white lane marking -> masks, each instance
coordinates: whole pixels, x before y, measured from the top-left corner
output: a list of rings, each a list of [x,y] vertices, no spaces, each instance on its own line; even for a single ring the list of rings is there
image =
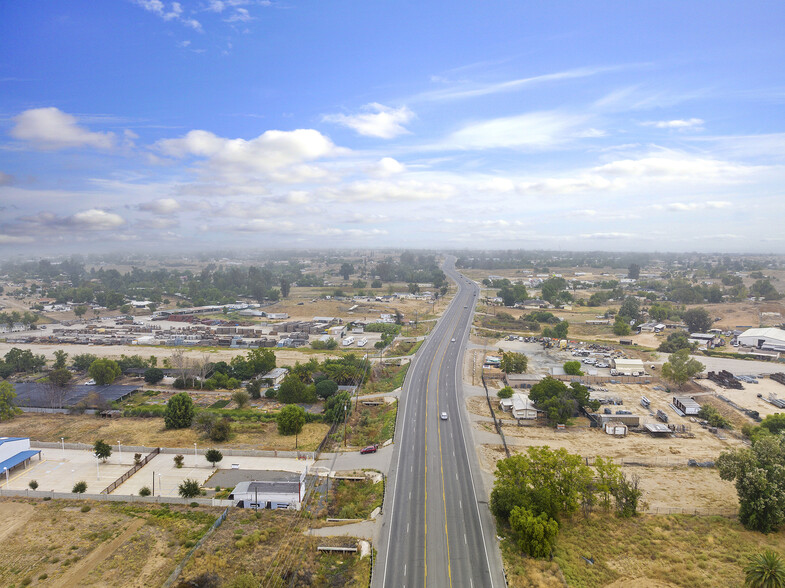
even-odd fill
[[[409,493],[409,499],[411,502],[411,490]]]
[[[404,576],[408,575],[407,574],[407,566],[405,563],[404,572]]]
[[[464,534],[465,544],[468,545],[467,541],[467,537],[465,532]]]
[[[463,509],[462,508],[462,502],[463,501],[459,500],[459,508]]]
[[[407,534],[409,533],[410,523],[407,523]]]

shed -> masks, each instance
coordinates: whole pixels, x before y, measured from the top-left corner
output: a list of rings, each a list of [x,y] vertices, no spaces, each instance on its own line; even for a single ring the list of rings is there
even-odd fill
[[[627,435],[628,430],[628,426],[622,422],[614,421],[609,421],[604,424],[604,429],[607,434],[622,437]]]
[[[512,373],[505,375],[505,379],[508,385],[513,388],[530,388],[541,380],[543,376],[539,374],[516,374]]]
[[[537,418],[537,410],[532,402],[527,395],[516,393],[512,397],[512,416],[516,419],[520,419],[533,420]]]
[[[638,427],[640,424],[640,416],[631,414],[607,414],[595,413],[595,418],[603,428],[605,424],[609,422],[617,422],[622,423],[630,427]]]
[[[259,472],[258,480],[239,482],[229,496],[229,500],[234,500],[237,506],[245,508],[268,509],[299,509],[305,493],[305,480],[306,470],[300,474],[277,471]]]
[[[673,396],[673,405],[686,415],[697,415],[702,407],[692,398],[690,397],[679,397]]]
[[[667,426],[661,423],[645,423],[644,428],[653,436],[663,436],[670,435],[671,431]]]
[[[281,383],[288,373],[288,369],[286,368],[277,367],[273,369],[262,377],[261,379],[268,381],[270,386],[276,386]]]
[[[613,370],[617,373],[610,372],[614,375],[641,375],[645,374],[645,368],[642,360],[638,359],[630,359],[616,358],[611,361]]]

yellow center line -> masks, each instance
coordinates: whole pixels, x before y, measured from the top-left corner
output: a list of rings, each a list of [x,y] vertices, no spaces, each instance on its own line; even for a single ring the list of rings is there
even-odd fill
[[[425,584],[427,587],[427,429],[428,417],[427,419],[428,396],[430,388],[430,378],[434,362],[446,340],[446,338],[439,346],[435,355],[428,368],[428,375],[426,380],[425,439],[425,505],[424,512],[425,546],[424,551],[425,563],[424,567],[425,573]],[[447,540],[448,564],[448,574],[450,586],[452,586],[451,571],[451,565],[449,545],[449,536],[447,528],[446,507],[446,499],[444,479],[441,440],[440,427],[437,430],[439,441],[439,448],[441,475],[442,489],[445,520],[445,532]],[[446,352],[440,360],[439,367],[437,373],[437,415],[439,412],[438,376],[439,377]],[[454,335],[454,329],[460,317],[457,317],[452,324]]]

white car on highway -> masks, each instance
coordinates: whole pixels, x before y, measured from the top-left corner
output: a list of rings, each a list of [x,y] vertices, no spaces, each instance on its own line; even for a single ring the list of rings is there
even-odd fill
[[[448,416],[447,412],[441,412],[440,417],[441,420],[448,420]]]

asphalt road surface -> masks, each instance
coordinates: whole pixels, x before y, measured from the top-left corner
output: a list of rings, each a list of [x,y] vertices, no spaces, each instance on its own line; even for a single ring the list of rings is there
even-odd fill
[[[461,386],[461,364],[479,288],[454,270],[454,258],[449,258],[443,270],[458,283],[458,293],[417,355],[409,370],[402,393],[395,438],[395,449],[388,481],[388,497],[385,507],[382,534],[373,585],[389,588],[460,586],[472,588],[503,587],[504,582],[493,522],[485,500],[477,455],[473,444]]]

